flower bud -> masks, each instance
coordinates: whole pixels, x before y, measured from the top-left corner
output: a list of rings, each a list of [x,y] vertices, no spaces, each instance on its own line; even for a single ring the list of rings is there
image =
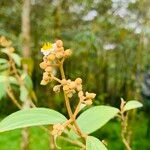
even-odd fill
[[[69,90],[69,86],[68,85],[64,85],[63,88],[64,92],[65,91]]]
[[[8,50],[11,54],[12,53],[16,50],[12,47],[9,47]]]
[[[78,94],[78,96],[79,98],[83,96],[83,91],[80,91]]]
[[[57,51],[56,56],[58,59],[62,58],[64,54],[62,53],[64,52],[58,52]]]
[[[43,74],[43,79],[46,81],[50,79],[48,78],[50,78],[48,74]]]
[[[75,82],[72,81],[69,85],[70,88],[73,89],[77,86],[76,85]]]
[[[62,79],[61,84],[63,85],[67,84],[67,80],[66,79]]]
[[[52,67],[48,66],[50,67],[48,67],[44,70],[49,73],[53,72],[52,71]]]
[[[57,50],[59,52],[63,52],[64,51],[64,47],[58,47]]]
[[[82,85],[77,85],[76,87],[77,91],[82,91]]]
[[[71,56],[72,52],[70,49],[67,49],[67,51],[66,49],[64,53],[65,57],[67,57]]]
[[[71,98],[73,95],[73,93],[69,93],[68,92],[67,97]]]
[[[53,54],[51,54],[47,56],[47,58],[50,62],[51,61],[55,60],[55,55]]]
[[[40,63],[40,68],[42,69],[46,69],[47,65],[47,63],[45,61]]]
[[[92,100],[87,100],[83,102],[85,103],[85,104],[89,106],[90,105],[92,105]]]
[[[64,126],[58,123],[59,124],[57,124],[53,126],[52,135],[55,136],[60,136],[64,130]]]
[[[63,47],[63,42],[61,40],[57,40],[56,42],[56,46],[59,47]]]
[[[82,79],[81,78],[77,78],[75,81],[76,84],[81,84],[82,83]]]
[[[48,83],[48,81],[44,80],[42,80],[40,84],[43,85],[47,85]]]
[[[60,92],[60,85],[57,85],[53,87],[53,91],[57,93]]]
[[[86,98],[89,99],[94,99],[96,95],[95,93],[90,93],[86,92]]]

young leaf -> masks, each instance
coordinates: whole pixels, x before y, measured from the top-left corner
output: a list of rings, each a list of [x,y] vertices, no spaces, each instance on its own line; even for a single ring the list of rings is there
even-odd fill
[[[21,65],[21,58],[18,54],[12,53],[11,56],[16,64],[20,67]]]
[[[84,112],[77,118],[77,122],[79,126],[83,132],[88,134],[93,132],[100,128],[104,125],[111,119],[116,116],[116,115],[119,111],[118,109],[113,107],[107,106],[96,106],[94,107],[93,107],[89,109]]]
[[[107,149],[103,143],[98,139],[92,136],[88,136],[86,140],[86,150],[107,150]]]
[[[6,85],[1,83],[0,84],[0,101],[6,94]]]
[[[0,76],[0,99],[6,95],[6,91],[8,84],[7,80],[7,76],[1,75]]]
[[[3,119],[0,123],[0,132],[2,132],[16,129],[21,128],[34,126],[43,125],[53,124],[62,123],[66,121],[66,119],[63,115],[58,112],[57,111],[45,108],[31,108],[29,109],[21,110],[14,113],[10,115]]]
[[[132,101],[128,101],[125,105],[124,110],[127,111],[133,109],[138,108],[143,106],[143,104],[135,100],[130,100]]]
[[[22,85],[20,88],[20,100],[22,101],[26,101],[28,99],[29,93],[25,86]]]
[[[25,86],[30,92],[33,90],[33,85],[31,77],[26,73],[22,74],[21,78],[23,79]]]

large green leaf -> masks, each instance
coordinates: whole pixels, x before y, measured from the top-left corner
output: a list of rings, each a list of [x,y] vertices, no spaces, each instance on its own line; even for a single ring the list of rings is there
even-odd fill
[[[133,109],[138,108],[143,106],[143,104],[135,100],[130,100],[132,101],[128,101],[125,105],[124,110],[127,111]]]
[[[93,132],[100,128],[104,125],[111,119],[116,116],[116,115],[119,111],[118,109],[113,107],[107,106],[96,106],[94,107],[93,107],[89,109],[84,112],[77,118],[77,122],[79,126],[83,132],[88,134]]]
[[[86,140],[86,150],[107,150],[107,149],[103,143],[98,139],[94,137],[90,136],[88,136]]]
[[[0,123],[0,132],[8,131],[11,130],[21,128],[33,126],[44,125],[53,124],[62,123],[66,121],[66,119],[63,115],[58,112],[57,111],[45,108],[31,108],[29,109],[21,110],[14,113],[10,115],[3,119]]]

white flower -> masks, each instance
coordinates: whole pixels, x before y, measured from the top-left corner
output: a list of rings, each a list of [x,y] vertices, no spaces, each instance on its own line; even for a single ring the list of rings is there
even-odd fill
[[[52,52],[56,51],[56,43],[53,44],[49,43],[45,43],[41,49],[41,52],[44,53],[42,54],[46,56],[50,54],[50,53],[54,53]]]

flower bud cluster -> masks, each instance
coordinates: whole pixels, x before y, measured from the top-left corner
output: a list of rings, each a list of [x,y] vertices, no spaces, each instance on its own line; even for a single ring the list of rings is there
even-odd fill
[[[7,48],[7,52],[10,53],[12,53],[16,50],[11,46],[12,44],[13,43],[9,40],[7,40],[4,36],[1,36],[0,39],[0,45],[3,47]]]
[[[93,103],[93,99],[95,98],[96,94],[94,93],[85,92],[85,95],[84,94],[83,90],[82,92],[81,90],[78,94],[78,96],[80,100],[83,104],[90,105]]]
[[[71,98],[73,95],[73,94],[77,92],[78,94],[78,96],[80,100],[83,104],[90,105],[92,104],[94,97],[95,99],[96,94],[94,93],[90,93],[86,92],[84,95],[84,92],[82,90],[82,80],[81,78],[77,78],[75,81],[71,81],[69,78],[68,80],[64,79],[61,80],[61,84],[59,85],[54,86],[53,91],[57,93],[57,92],[61,92],[60,91],[61,86],[62,88],[65,93],[67,97]]]
[[[73,95],[73,94],[82,90],[82,79],[81,78],[77,78],[75,81],[71,81],[69,78],[68,80],[64,79],[61,80],[61,84],[59,85],[54,86],[53,91],[58,92],[60,92],[60,88],[61,86],[63,90],[67,96],[67,97],[71,98]]]
[[[50,82],[52,78],[50,77],[52,76],[55,69],[54,66],[58,66],[59,65],[59,61],[63,58],[69,57],[71,55],[71,51],[70,49],[66,50],[64,50],[63,43],[61,40],[57,40],[56,42],[52,44],[50,43],[45,43],[41,49],[41,53],[42,52],[44,56],[43,58],[43,62],[40,63],[40,68],[46,71],[44,72],[43,77],[43,78],[41,82],[42,85],[45,85],[49,83],[49,80]]]
[[[59,123],[54,125],[53,126],[52,135],[55,136],[60,136],[64,130],[65,129],[63,125]]]

